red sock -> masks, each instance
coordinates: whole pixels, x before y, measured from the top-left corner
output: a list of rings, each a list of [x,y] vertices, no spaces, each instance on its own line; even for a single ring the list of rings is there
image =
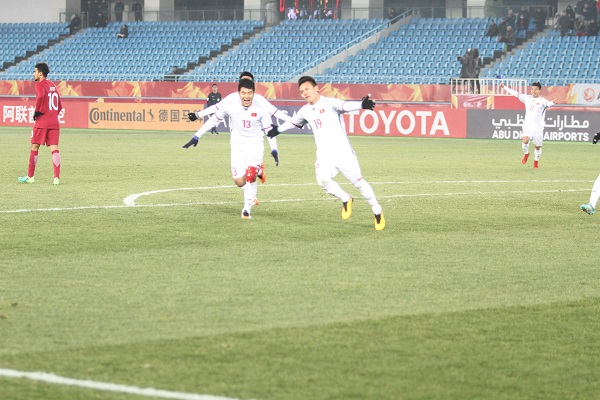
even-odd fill
[[[30,153],[28,168],[28,177],[34,177],[35,170],[37,162],[38,156],[38,151],[31,150]]]
[[[58,150],[54,150],[53,152],[52,150],[52,158],[54,173],[54,178],[60,178],[60,163],[61,159],[60,158],[60,154]]]

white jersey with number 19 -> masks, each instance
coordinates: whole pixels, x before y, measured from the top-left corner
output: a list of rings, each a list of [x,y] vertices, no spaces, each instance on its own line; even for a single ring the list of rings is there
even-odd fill
[[[343,114],[347,112],[354,111],[361,109],[361,101],[346,101],[338,99],[321,96],[318,102],[313,105],[309,104],[304,105],[292,119],[293,124],[300,127],[308,123],[312,129],[317,149],[317,154],[324,153],[331,155],[339,154],[348,151],[353,152],[347,136]]]

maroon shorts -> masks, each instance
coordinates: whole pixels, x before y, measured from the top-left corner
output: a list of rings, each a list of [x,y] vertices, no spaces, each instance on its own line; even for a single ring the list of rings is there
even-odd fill
[[[47,145],[45,146],[58,145],[59,143],[60,129],[33,128],[31,136],[31,143],[34,144]]]

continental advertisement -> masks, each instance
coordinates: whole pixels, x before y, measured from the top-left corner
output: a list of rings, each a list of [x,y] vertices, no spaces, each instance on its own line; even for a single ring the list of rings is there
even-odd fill
[[[202,121],[190,122],[187,117],[188,113],[198,108],[192,104],[173,104],[151,103],[115,103],[101,102],[99,103],[88,103],[88,128],[111,129],[142,130],[179,131],[195,130],[201,127]]]

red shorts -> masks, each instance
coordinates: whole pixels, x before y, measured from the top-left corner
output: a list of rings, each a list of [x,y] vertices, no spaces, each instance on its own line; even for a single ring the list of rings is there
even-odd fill
[[[45,146],[58,145],[59,143],[60,129],[33,128],[31,136],[31,143],[34,144],[47,145]]]

